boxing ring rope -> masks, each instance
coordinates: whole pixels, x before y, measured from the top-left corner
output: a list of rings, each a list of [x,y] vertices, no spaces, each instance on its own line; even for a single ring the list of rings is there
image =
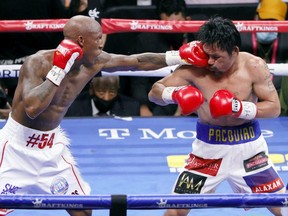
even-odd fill
[[[157,77],[163,77],[174,71],[177,66],[178,65],[174,66],[168,66],[157,70],[151,71],[119,71],[111,73],[109,72],[102,71],[102,76],[136,76]],[[19,65],[0,65],[0,78],[16,78],[19,76],[20,70],[21,65],[17,64]],[[270,73],[276,76],[288,76],[288,64],[286,63],[280,63],[276,64],[267,64],[270,70]]]
[[[205,21],[174,21],[152,20],[121,19],[120,19],[102,19],[101,22],[103,33],[110,34],[122,32],[196,32],[203,23]],[[0,32],[57,32],[62,31],[67,19],[40,19],[36,20],[0,20]],[[258,21],[252,20],[250,21],[233,21],[240,32],[257,32],[261,31],[266,32],[288,32],[288,21]],[[172,72],[176,68],[172,66],[173,67],[168,67],[154,71],[125,71],[110,73],[103,71],[101,75],[106,76],[149,76],[162,77]],[[21,65],[0,65],[0,78],[5,78],[18,77]],[[278,64],[268,64],[271,74],[278,76],[288,76],[288,64],[284,63]]]
[[[288,194],[276,194],[262,193],[260,194],[210,194],[160,195],[103,195],[77,196],[63,195],[59,196],[47,195],[0,195],[0,208],[17,209],[110,209],[110,216],[126,216],[127,209],[162,209],[177,208],[181,209],[222,208],[247,208],[288,207]],[[123,32],[196,32],[204,21],[171,21],[124,19],[102,19],[102,27],[104,33],[109,34]],[[62,31],[67,19],[54,19],[50,20],[0,20],[0,32],[56,32]],[[288,32],[288,22],[284,21],[251,21],[233,21],[240,32]],[[103,75],[156,76],[164,76],[173,71],[176,66],[172,66],[152,72],[144,71],[131,72],[133,71],[110,73],[103,72]],[[21,65],[0,65],[0,78],[18,77]],[[271,74],[288,76],[287,64],[284,63],[280,64],[268,64]]]
[[[255,208],[278,207],[288,207],[288,194],[273,194],[273,197],[270,193],[254,194],[234,194],[225,193],[221,194],[190,194],[174,195],[170,194],[156,195],[97,195],[84,196],[68,195],[60,195],[56,196],[52,195],[0,195],[0,208],[17,209],[36,209],[40,210],[49,209],[108,209],[113,210],[117,205],[117,216],[119,216],[119,209],[129,210],[150,209],[193,209],[216,208]]]
[[[204,21],[175,21],[153,20],[122,19],[101,19],[101,23],[103,31],[103,33],[108,34],[124,32],[164,32],[168,33],[175,32],[194,32],[198,31],[200,26],[202,25]],[[67,19],[37,19],[33,20],[0,20],[0,32],[47,32],[62,31]],[[237,28],[241,32],[288,32],[288,21],[258,21],[254,20],[248,21],[244,21],[233,21]]]

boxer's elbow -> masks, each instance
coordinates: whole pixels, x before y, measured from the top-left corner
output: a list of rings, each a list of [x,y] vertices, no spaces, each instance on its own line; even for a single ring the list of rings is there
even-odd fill
[[[281,106],[279,102],[276,106],[276,108],[274,112],[275,112],[274,115],[275,118],[280,116],[281,112]]]
[[[277,110],[279,109],[273,109],[275,110],[271,110],[268,114],[263,114],[263,117],[266,118],[275,118],[279,117],[281,113],[281,109]],[[259,112],[259,110],[256,116],[256,117],[261,118],[262,116],[260,111],[260,115],[258,114]]]
[[[148,97],[149,101],[150,101],[154,103],[156,102],[156,99],[157,97],[155,93],[156,92],[155,83],[154,83],[151,88],[149,92],[148,93]]]
[[[148,94],[148,97],[149,101],[155,103],[155,97],[152,90],[150,90]]]
[[[25,111],[27,116],[32,119],[34,119],[39,115],[36,110],[33,106],[28,106],[30,107],[25,107]]]
[[[162,99],[162,91],[160,91],[158,86],[156,82],[152,87],[148,94],[148,97],[149,101],[150,101],[158,105],[166,105]]]
[[[32,103],[28,101],[30,100],[26,100],[25,103],[25,112],[28,117],[32,119],[34,119],[42,112],[41,109],[42,111],[40,104],[34,103],[36,102]]]
[[[265,107],[261,102],[257,104],[257,111],[256,118],[276,118],[280,116],[281,112],[281,107],[280,103],[272,102],[268,102],[271,103],[267,105],[267,102]]]
[[[280,116],[281,112],[281,105],[279,99],[278,101],[278,97],[277,100],[273,101],[271,106],[270,107],[270,112],[271,116],[269,117],[273,118],[276,118]]]

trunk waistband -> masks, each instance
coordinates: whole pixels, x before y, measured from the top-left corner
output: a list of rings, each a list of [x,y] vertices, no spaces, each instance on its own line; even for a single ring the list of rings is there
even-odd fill
[[[238,126],[228,126],[230,127],[224,126],[217,126],[209,125],[201,123],[198,121],[196,126],[196,130],[197,134],[196,138],[204,142],[211,144],[233,145],[240,144],[253,141],[259,138],[261,134],[259,123],[256,119],[254,121]]]
[[[48,131],[41,131],[29,128],[22,125],[17,122],[10,116],[9,117],[5,125],[2,129],[4,133],[13,138],[16,142],[13,143],[17,144],[16,143],[21,145],[22,146],[41,149],[46,148],[52,148],[55,139],[57,134],[60,130],[59,126],[56,128],[52,130]]]

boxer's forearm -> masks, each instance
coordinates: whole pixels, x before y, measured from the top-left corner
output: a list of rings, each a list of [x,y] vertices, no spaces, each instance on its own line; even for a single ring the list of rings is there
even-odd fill
[[[145,53],[129,55],[110,54],[103,52],[102,51],[102,56],[101,54],[102,59],[106,59],[106,62],[104,63],[103,70],[108,72],[121,71],[125,71],[132,70],[130,71],[143,70],[154,70],[162,68],[167,66],[165,59],[165,53]]]
[[[167,66],[165,55],[165,53],[143,53],[141,54],[136,54],[135,56],[137,60],[137,69],[140,70],[150,70],[162,68]]]
[[[279,103],[276,101],[261,101],[256,104],[257,106],[257,118],[277,118],[281,113],[281,108],[280,103]]]

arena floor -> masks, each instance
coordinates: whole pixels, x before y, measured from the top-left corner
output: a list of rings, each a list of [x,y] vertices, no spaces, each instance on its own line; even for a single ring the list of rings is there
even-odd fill
[[[62,123],[62,127],[66,130],[72,141],[71,149],[86,181],[89,182],[92,188],[92,194],[132,194],[169,194],[172,186],[179,170],[183,164],[186,154],[191,151],[191,144],[195,136],[195,118],[186,118],[182,117],[174,118],[158,118],[97,118],[65,119]],[[269,145],[270,151],[270,155],[286,185],[288,179],[288,139],[287,135],[288,127],[288,118],[284,117],[274,119],[261,119],[260,122],[263,133]],[[217,214],[217,216],[227,215],[232,216],[265,216],[272,215],[265,209],[258,208],[247,211],[240,208],[217,208],[213,209],[195,209],[191,211],[190,215],[197,216],[209,216]],[[60,216],[69,215],[63,210],[16,210],[8,215],[22,216],[35,215],[48,216]],[[128,216],[162,216],[163,210],[128,210]],[[233,193],[228,184],[225,181],[217,190],[218,193]],[[109,210],[93,210],[93,216],[109,216]],[[4,124],[4,122],[0,122],[0,129]]]

